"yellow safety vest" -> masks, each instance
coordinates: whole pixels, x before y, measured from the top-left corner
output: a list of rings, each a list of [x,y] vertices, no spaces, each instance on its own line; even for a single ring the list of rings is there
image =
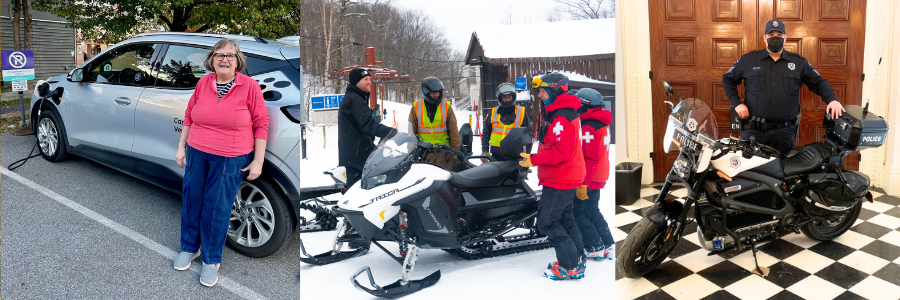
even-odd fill
[[[492,127],[492,131],[490,139],[490,145],[496,147],[500,147],[500,143],[509,133],[512,128],[516,127],[520,127],[523,121],[525,113],[525,108],[521,106],[517,106],[515,110],[516,118],[513,124],[503,124],[500,120],[500,116],[497,112],[497,107],[492,109],[491,119]]]
[[[435,115],[435,120],[429,120],[424,103],[424,98],[414,103],[414,108],[418,122],[417,125],[418,139],[421,141],[425,141],[434,144],[438,143],[440,144],[449,145],[449,135],[447,129],[446,119],[448,107],[450,105],[449,101],[442,102],[437,113]]]

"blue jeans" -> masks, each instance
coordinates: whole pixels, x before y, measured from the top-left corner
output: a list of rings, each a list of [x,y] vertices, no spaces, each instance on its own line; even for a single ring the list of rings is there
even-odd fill
[[[573,197],[574,207],[574,216],[582,237],[584,246],[589,251],[598,251],[615,244],[611,234],[608,224],[599,210],[600,189],[587,189],[588,200],[583,200]]]
[[[216,264],[221,262],[232,207],[244,174],[241,169],[248,165],[251,154],[247,154],[235,157],[225,157],[202,152],[187,145],[186,150],[186,164],[182,190],[183,204],[181,216],[181,247],[184,252],[195,252],[202,248],[201,259],[205,264]]]

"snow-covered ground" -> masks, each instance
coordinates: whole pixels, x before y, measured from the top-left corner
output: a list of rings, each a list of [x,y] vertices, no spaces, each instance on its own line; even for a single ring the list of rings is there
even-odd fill
[[[588,261],[585,279],[573,281],[554,282],[542,276],[547,264],[556,260],[553,248],[479,260],[469,261],[440,250],[420,250],[412,279],[420,279],[438,270],[442,271],[439,283],[405,298],[412,299],[456,299],[467,296],[501,299],[542,299],[562,296],[587,297],[591,300],[614,296],[614,261]],[[352,274],[363,266],[370,266],[377,284],[384,286],[400,279],[400,265],[376,247],[372,247],[368,253],[362,256],[323,266],[300,264],[300,299],[373,299],[371,295],[355,288],[349,279]],[[333,184],[333,179],[321,173],[338,165],[337,124],[317,124],[309,127],[307,138],[308,159],[301,161],[301,186],[307,187]],[[334,231],[300,234],[301,238],[308,252],[313,255],[331,250]],[[383,105],[388,111],[382,123],[389,126],[396,120],[400,132],[407,132],[410,105],[386,101]],[[610,163],[611,175],[606,187],[601,192],[601,203],[600,210],[610,225],[614,225],[614,164]],[[476,126],[473,112],[455,111],[460,126],[472,117],[473,131]],[[535,170],[529,176],[528,184],[535,190],[540,190]],[[480,139],[477,135],[473,140],[473,153],[480,153]],[[399,252],[396,243],[382,243],[395,254]],[[368,287],[368,279],[362,273],[358,279]],[[340,194],[326,197],[331,200],[339,200]],[[610,157],[615,157],[614,148],[611,144]]]

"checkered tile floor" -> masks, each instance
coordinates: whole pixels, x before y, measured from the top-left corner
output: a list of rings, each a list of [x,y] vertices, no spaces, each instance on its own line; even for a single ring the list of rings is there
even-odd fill
[[[900,198],[884,195],[882,190],[872,191],[875,203],[864,203],[859,219],[849,231],[833,241],[820,242],[792,233],[758,245],[758,257],[760,266],[771,268],[769,276],[764,278],[750,273],[754,266],[752,253],[749,249],[741,253],[733,251],[710,256],[699,244],[696,232],[697,227],[695,222],[686,228],[684,237],[665,261],[654,271],[642,278],[630,279],[616,274],[616,299],[883,299],[900,300]],[[627,234],[642,217],[642,210],[651,205],[661,188],[661,184],[657,183],[641,189],[641,199],[631,206],[616,206],[616,229],[612,229],[618,251]],[[672,186],[670,193],[681,200],[687,195],[682,186]]]

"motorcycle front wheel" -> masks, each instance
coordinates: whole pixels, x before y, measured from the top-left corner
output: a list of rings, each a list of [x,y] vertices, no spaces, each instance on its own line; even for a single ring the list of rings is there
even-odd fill
[[[643,217],[635,226],[623,242],[622,247],[617,258],[616,266],[619,273],[628,278],[637,278],[645,275],[653,270],[662,263],[675,246],[680,239],[684,229],[684,224],[679,225],[676,220],[667,220],[660,223],[655,223],[646,217]]]

